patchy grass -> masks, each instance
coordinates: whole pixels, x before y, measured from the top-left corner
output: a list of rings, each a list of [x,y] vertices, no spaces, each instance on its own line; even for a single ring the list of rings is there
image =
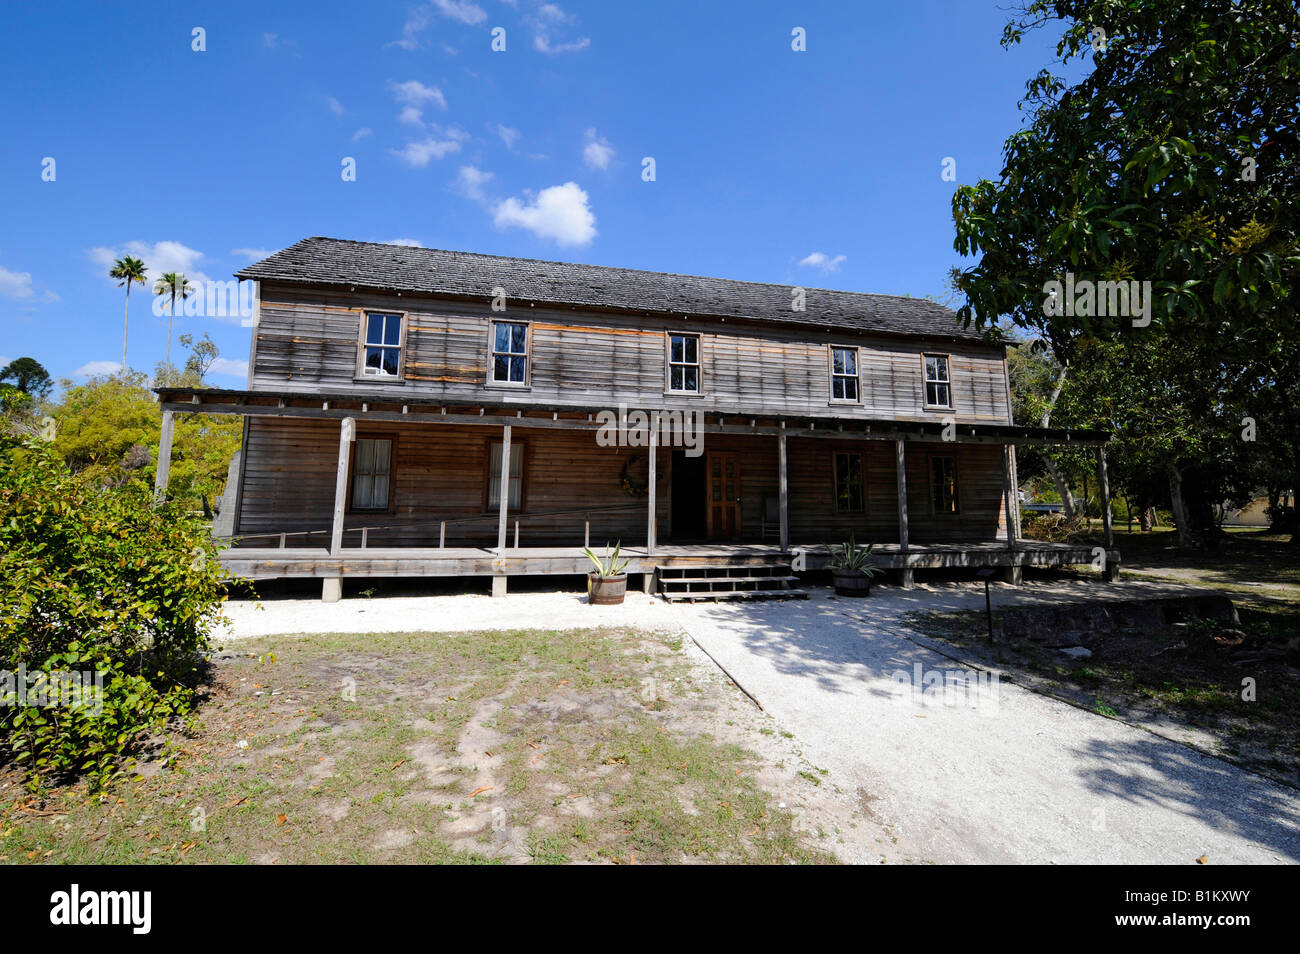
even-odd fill
[[[987,626],[984,611],[909,613],[905,623],[916,632],[946,641],[980,664],[997,666],[1025,685],[1055,694],[1096,713],[1152,727],[1279,781],[1300,787],[1300,644],[1289,614],[1242,610],[1240,626],[1203,620],[1180,629],[1155,632],[1123,631],[1091,635],[1084,641],[1094,655],[1084,660],[1073,659],[1055,649],[1029,641],[987,643]],[[1243,698],[1246,679],[1252,680],[1254,699]],[[994,611],[994,632],[1000,632],[1001,612]]]
[[[136,777],[97,797],[80,785],[32,796],[12,770],[0,770],[0,861],[67,863],[289,863],[712,862],[777,863],[834,861],[766,791],[759,777],[773,770],[744,743],[746,731],[761,740],[756,728],[730,728],[714,695],[698,683],[677,639],[618,630],[275,637],[217,655],[215,681],[200,711],[201,729],[174,739],[182,753],[174,765],[144,764]]]

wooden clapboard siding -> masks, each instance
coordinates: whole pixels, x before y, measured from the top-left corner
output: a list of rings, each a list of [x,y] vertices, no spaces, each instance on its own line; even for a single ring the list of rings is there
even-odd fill
[[[1002,349],[980,343],[915,340],[810,328],[795,329],[714,319],[637,316],[603,311],[507,305],[506,312],[492,312],[488,303],[413,294],[401,295],[265,282],[262,286],[250,384],[255,389],[311,392],[324,387],[392,398],[402,395],[467,400],[503,400],[545,405],[586,405],[696,408],[716,413],[832,414],[849,418],[941,419],[947,412],[924,408],[921,355],[926,352],[949,353],[954,401],[951,413],[960,421],[1005,423],[1009,417]],[[361,316],[368,309],[404,312],[407,316],[405,382],[398,385],[355,379]],[[488,388],[489,326],[494,317],[531,322],[530,385],[527,389]],[[701,335],[703,393],[698,396],[665,395],[665,332],[672,330]],[[827,346],[832,343],[860,348],[861,405],[830,404]]]
[[[391,512],[347,513],[345,528],[370,527],[369,546],[437,546],[440,520],[453,521],[447,530],[447,546],[494,546],[497,514],[486,505],[490,444],[502,438],[495,428],[432,424],[374,424],[359,423],[356,437],[392,437],[395,442]],[[621,485],[622,468],[630,456],[646,457],[645,447],[599,447],[595,431],[553,431],[514,426],[511,441],[524,447],[524,509],[511,515],[508,539],[512,544],[516,519],[520,525],[520,544],[525,546],[574,545],[583,542],[583,512],[549,515],[551,511],[591,511],[591,544],[644,544],[647,525],[647,500],[627,495]],[[792,438],[788,442],[790,539],[803,545],[841,541],[852,531],[860,542],[899,540],[893,442]],[[266,546],[267,539],[256,535],[330,529],[340,426],[336,421],[250,417],[237,531],[251,545]],[[907,443],[910,536],[915,544],[994,539],[1003,527],[1001,460],[997,445]],[[741,456],[741,539],[759,539],[764,497],[779,494],[777,438],[714,434],[705,437],[704,452],[734,452]],[[866,503],[863,513],[836,512],[833,461],[836,451],[862,454]],[[930,504],[929,460],[932,453],[956,457],[960,513],[934,515]],[[656,511],[661,541],[672,536],[672,446],[659,448]],[[289,538],[290,546],[324,545],[328,535]],[[359,533],[345,534],[345,547],[360,546]],[[613,505],[628,508],[615,514],[598,512]]]

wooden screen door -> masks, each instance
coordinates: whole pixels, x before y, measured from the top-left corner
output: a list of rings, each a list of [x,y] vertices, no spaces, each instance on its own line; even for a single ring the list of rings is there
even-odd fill
[[[735,539],[740,534],[740,490],[739,455],[734,453],[720,453],[710,452],[708,456],[707,503],[707,531],[710,539]]]

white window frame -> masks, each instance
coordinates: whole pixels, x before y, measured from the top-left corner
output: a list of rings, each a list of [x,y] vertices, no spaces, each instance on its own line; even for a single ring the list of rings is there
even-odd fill
[[[839,404],[858,405],[862,404],[861,358],[859,347],[855,346],[830,344],[828,348],[829,400],[830,404]],[[850,374],[835,372],[835,351],[848,352],[852,354],[854,373]],[[855,398],[835,397],[835,386],[837,379],[852,380],[856,394]]]
[[[487,386],[497,388],[528,389],[531,385],[531,365],[532,325],[530,321],[507,318],[494,318],[489,322],[488,341]],[[497,351],[497,328],[501,325],[522,326],[524,330],[524,352]],[[523,359],[523,381],[500,380],[495,376],[497,356],[505,356],[508,360]]]
[[[666,331],[665,336],[665,393],[681,395],[699,395],[703,393],[703,362],[702,358],[703,336],[696,332],[678,332]],[[696,359],[693,363],[685,360],[678,362],[673,360],[672,346],[674,337],[693,338],[696,344]],[[685,369],[695,367],[697,388],[693,389],[677,389],[672,387],[672,371],[676,366]],[[685,371],[682,378],[685,380]]]
[[[952,366],[951,355],[943,353],[931,352],[921,354],[923,398],[924,407],[928,409],[952,410],[954,406],[953,401]],[[946,378],[930,378],[929,374],[930,366],[929,359],[942,359],[946,374]],[[947,397],[947,403],[934,403],[930,401],[930,388],[933,384],[937,393],[940,388],[946,389]]]
[[[388,383],[403,381],[405,372],[406,342],[408,326],[408,316],[406,312],[382,309],[367,309],[362,311],[358,343],[358,360],[356,374],[358,380],[383,382]],[[397,351],[397,374],[391,374],[384,371],[370,368],[367,363],[368,351],[371,347]],[[387,322],[385,320],[380,342],[372,343],[369,339],[370,322],[371,316],[381,316],[388,317],[396,317],[400,323],[397,343],[387,341]]]

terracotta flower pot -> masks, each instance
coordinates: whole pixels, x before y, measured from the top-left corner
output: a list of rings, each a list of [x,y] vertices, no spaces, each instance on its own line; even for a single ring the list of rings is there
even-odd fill
[[[593,605],[618,605],[624,602],[626,591],[627,575],[623,574],[612,577],[603,577],[594,572],[589,574],[589,603]]]
[[[868,597],[870,593],[872,578],[859,570],[841,569],[837,568],[832,570],[835,591],[837,595],[849,597]]]

